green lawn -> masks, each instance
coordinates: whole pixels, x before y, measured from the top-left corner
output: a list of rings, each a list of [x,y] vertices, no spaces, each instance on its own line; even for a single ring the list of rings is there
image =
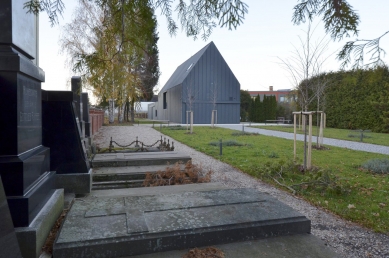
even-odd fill
[[[360,142],[360,132],[344,129],[329,128],[325,128],[323,134],[324,137],[345,140],[352,141],[356,141]],[[363,142],[368,143],[389,146],[389,134],[383,133],[378,133],[368,132],[364,134]],[[271,130],[287,132],[293,133],[294,131],[293,125],[289,126],[252,126],[253,128],[257,128]],[[313,126],[312,132],[315,137],[318,134],[317,127]],[[305,133],[297,128],[297,133],[300,134]]]
[[[293,165],[293,141],[274,137],[259,135],[236,135],[236,131],[221,128],[199,127],[194,127],[194,134],[189,134],[184,130],[172,130],[164,126],[161,132],[195,149],[231,165],[244,172],[285,190],[293,192],[315,205],[323,207],[344,218],[358,223],[379,232],[389,234],[389,174],[379,175],[370,173],[359,168],[362,163],[372,158],[388,158],[387,154],[383,155],[332,147],[328,150],[313,150],[312,163],[315,167],[314,171],[302,172],[298,166],[303,158],[303,143],[298,143],[298,162]],[[225,143],[242,146],[223,146],[223,155],[219,156],[219,147],[216,143],[221,139]]]

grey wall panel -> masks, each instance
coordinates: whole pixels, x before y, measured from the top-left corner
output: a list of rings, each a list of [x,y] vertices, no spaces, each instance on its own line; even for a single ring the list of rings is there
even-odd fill
[[[168,113],[168,117],[169,118],[165,119],[175,123],[182,123],[182,119],[181,115],[182,111],[182,102],[181,98],[182,94],[182,85],[179,85],[169,89],[167,92],[168,104],[167,102],[168,108],[167,107]]]

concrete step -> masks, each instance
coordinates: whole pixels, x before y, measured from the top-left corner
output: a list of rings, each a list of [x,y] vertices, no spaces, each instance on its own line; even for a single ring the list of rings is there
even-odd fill
[[[143,166],[119,167],[101,167],[93,169],[93,182],[115,181],[126,180],[140,180],[140,179],[144,180],[146,176],[146,173],[155,173],[159,171],[166,171],[166,167],[173,168],[177,165],[174,164],[170,165],[165,165]],[[179,165],[181,172],[186,168],[184,164]]]
[[[156,152],[134,153],[118,153],[96,154],[90,163],[93,168],[106,167],[114,167],[137,166],[163,165],[174,164],[178,162],[181,162],[185,163],[192,158],[186,154],[171,151],[167,152]]]
[[[140,179],[136,180],[121,180],[113,181],[97,182],[93,182],[92,186],[92,190],[103,190],[114,189],[129,188],[142,187],[142,185],[144,181],[144,179]]]
[[[127,188],[108,190],[102,190],[94,191],[92,190],[90,194],[86,197],[83,198],[86,200],[100,198],[112,198],[132,196],[143,196],[158,195],[156,196],[167,194],[182,194],[189,191],[209,191],[227,189],[229,188],[219,183],[198,183],[196,184],[179,185],[165,186],[147,187],[135,188]]]

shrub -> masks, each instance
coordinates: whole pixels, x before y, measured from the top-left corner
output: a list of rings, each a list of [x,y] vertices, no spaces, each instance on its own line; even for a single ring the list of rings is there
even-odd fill
[[[389,174],[389,159],[385,158],[387,159],[373,159],[369,160],[363,164],[362,163],[362,168],[374,173],[381,174]]]

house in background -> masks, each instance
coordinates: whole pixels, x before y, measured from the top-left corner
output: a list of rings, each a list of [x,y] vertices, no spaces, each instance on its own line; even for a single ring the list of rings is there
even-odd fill
[[[177,68],[161,90],[158,96],[158,102],[149,105],[148,115],[150,119],[159,120],[168,120],[175,123],[185,124],[187,111],[193,111],[194,121],[195,124],[211,124],[212,110],[217,110],[217,124],[232,124],[239,123],[240,119],[240,85],[237,79],[220,53],[213,42],[211,42],[179,66]]]
[[[289,89],[283,89],[275,91],[273,90],[273,86],[269,86],[269,91],[248,91],[248,92],[252,98],[256,98],[259,94],[261,101],[262,101],[265,95],[268,96],[276,96],[276,99],[278,103],[290,102],[290,94],[293,92]]]

